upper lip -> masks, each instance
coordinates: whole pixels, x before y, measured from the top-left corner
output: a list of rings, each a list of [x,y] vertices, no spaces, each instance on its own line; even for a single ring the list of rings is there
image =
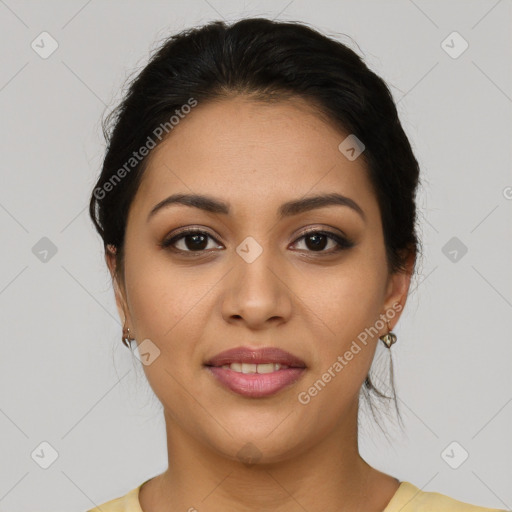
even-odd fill
[[[217,367],[230,364],[234,362],[258,364],[267,363],[276,363],[290,367],[306,368],[304,361],[290,353],[276,347],[265,347],[256,349],[252,349],[247,347],[240,346],[235,348],[224,351],[214,356],[205,363],[206,366],[215,366]]]

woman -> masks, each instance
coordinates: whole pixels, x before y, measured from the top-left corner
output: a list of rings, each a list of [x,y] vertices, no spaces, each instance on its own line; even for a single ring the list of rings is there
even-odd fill
[[[123,342],[137,346],[147,379],[164,408],[169,468],[121,497],[101,505],[101,512],[126,511],[345,511],[490,510],[425,491],[371,467],[358,453],[357,419],[360,397],[385,397],[368,374],[379,342],[389,351],[397,338],[392,331],[405,305],[420,248],[416,232],[416,192],[420,172],[387,86],[347,47],[299,23],[281,23],[263,19],[246,19],[231,25],[217,22],[173,36],[164,43],[132,83],[122,104],[115,112],[103,169],[91,197],[90,214],[103,240],[119,313],[124,325]]]

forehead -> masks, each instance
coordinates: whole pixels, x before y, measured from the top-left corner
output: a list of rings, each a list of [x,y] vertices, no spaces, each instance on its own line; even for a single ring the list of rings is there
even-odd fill
[[[274,207],[279,203],[311,194],[335,192],[352,197],[369,209],[376,208],[363,157],[351,161],[337,148],[347,135],[322,118],[306,100],[296,99],[266,103],[242,97],[236,97],[213,102],[200,103],[174,127],[168,138],[153,151],[136,197],[139,206],[147,211],[157,202],[174,193],[205,193],[220,197],[242,209]]]

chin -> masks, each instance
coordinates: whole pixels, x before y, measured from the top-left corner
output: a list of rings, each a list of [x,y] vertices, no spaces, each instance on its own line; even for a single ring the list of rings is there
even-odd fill
[[[222,428],[216,429],[217,437],[211,438],[212,430],[208,432],[208,437],[202,440],[217,453],[231,460],[235,460],[249,466],[279,463],[295,456],[306,450],[308,444],[306,440],[296,439],[297,428],[279,428],[269,435],[270,430],[266,428],[258,429],[256,425],[249,429],[245,426],[225,425],[231,436]]]

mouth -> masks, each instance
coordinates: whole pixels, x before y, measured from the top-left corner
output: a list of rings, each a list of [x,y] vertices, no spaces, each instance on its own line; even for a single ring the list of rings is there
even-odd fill
[[[260,398],[273,395],[279,391],[296,383],[306,371],[306,365],[301,359],[283,350],[273,347],[267,347],[259,349],[250,349],[246,347],[238,347],[220,353],[207,361],[204,366],[219,383],[233,392],[243,396],[254,398]]]

